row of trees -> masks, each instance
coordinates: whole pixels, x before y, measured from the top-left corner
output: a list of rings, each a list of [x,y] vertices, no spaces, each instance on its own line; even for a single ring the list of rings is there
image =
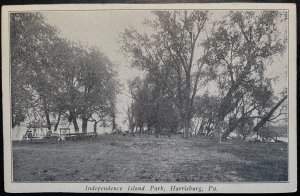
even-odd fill
[[[218,19],[207,11],[154,11],[155,19],[145,23],[154,30],[147,34],[141,34],[136,29],[130,28],[126,29],[122,35],[122,49],[132,61],[132,65],[146,72],[145,78],[137,78],[129,82],[130,92],[134,100],[128,110],[129,123],[133,131],[135,126],[141,129],[144,127],[153,128],[157,131],[165,129],[173,132],[183,128],[184,136],[188,137],[197,121],[199,125],[197,131],[210,132],[222,122],[227,122],[226,131],[221,135],[224,139],[235,130],[243,131],[246,125],[251,126],[251,130],[255,132],[265,126],[267,122],[282,119],[282,115],[286,114],[286,108],[287,90],[285,89],[280,93],[275,94],[273,85],[276,78],[269,77],[266,73],[274,58],[284,55],[286,48],[286,33],[284,25],[287,19],[286,13],[281,11],[235,11],[223,13],[222,19]],[[216,93],[206,92],[211,83]]]
[[[116,107],[116,96],[118,89],[117,73],[113,70],[114,66],[108,58],[96,48],[89,48],[77,43],[71,42],[59,36],[59,32],[53,27],[47,24],[41,13],[14,13],[10,15],[10,26],[11,81],[12,117],[12,127],[18,125],[26,119],[30,121],[29,116],[37,114],[44,120],[50,131],[52,124],[56,130],[62,118],[68,119],[68,121],[74,125],[75,131],[80,131],[77,122],[79,118],[82,120],[82,132],[87,132],[87,125],[88,121],[94,122],[94,131],[96,131],[97,125],[100,121],[110,120],[115,129]]]

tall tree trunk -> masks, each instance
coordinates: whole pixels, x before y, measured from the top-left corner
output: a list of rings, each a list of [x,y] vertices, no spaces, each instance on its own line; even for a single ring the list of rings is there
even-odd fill
[[[232,133],[234,131],[235,127],[233,126],[229,126],[223,134],[222,133],[221,139],[222,141],[226,141],[228,136],[231,134],[229,133]]]
[[[56,132],[59,124],[60,123],[61,113],[62,112],[59,112],[57,121],[54,128],[54,132]]]
[[[51,125],[50,118],[49,114],[47,110],[45,110],[46,121],[47,123],[47,127],[50,132],[51,129]]]
[[[48,130],[51,130],[51,125],[49,113],[47,106],[47,101],[45,96],[42,92],[41,95],[40,94],[42,100],[44,112],[45,112],[47,126]]]
[[[245,140],[247,136],[248,135],[244,135],[242,141],[246,141]]]
[[[190,102],[191,86],[190,76],[187,72],[186,84],[185,94],[184,107],[184,112],[185,110],[184,117],[184,132],[183,137],[189,138],[190,125],[190,121],[191,121],[190,117],[191,113],[190,108],[191,110]]]
[[[77,116],[75,112],[75,110],[69,110],[70,115],[69,116],[68,120],[69,122],[73,122],[74,127],[75,131],[75,132],[79,132],[79,128],[77,122]]]
[[[273,114],[283,102],[287,99],[287,95],[283,97],[266,115],[264,115],[260,122],[258,122],[256,126],[253,128],[253,132],[258,132],[259,129],[264,126],[267,121],[271,118]]]
[[[189,119],[186,117],[185,116],[184,123],[184,132],[183,137],[188,138],[189,136],[189,130],[190,126]]]
[[[95,119],[94,124],[94,133],[97,133],[97,123],[98,123]]]
[[[74,126],[75,132],[79,132],[79,129],[76,118],[74,117],[72,121]]]
[[[233,132],[239,124],[244,118],[243,116],[238,119],[236,119],[236,117],[230,119],[228,125],[227,129],[226,130],[222,135],[221,137],[222,141],[226,141],[228,136],[229,136],[229,134]]]
[[[130,126],[130,132],[133,133],[134,132],[134,128],[135,128],[133,123],[131,123]]]
[[[137,127],[136,125],[134,133],[136,133],[138,129],[138,125]]]
[[[113,111],[112,118],[112,132],[114,132],[117,126],[116,123],[116,118],[115,111]]]
[[[250,71],[252,66],[251,65],[248,60],[247,65],[247,67],[245,68],[241,74],[231,86],[229,90],[226,94],[224,98],[222,99],[221,104],[219,108],[218,117],[218,121],[224,121],[224,119],[227,115],[228,114],[235,109],[235,107],[232,103],[234,92],[236,92],[242,83],[245,77],[249,72]],[[218,122],[217,123],[218,125]]]
[[[85,116],[83,117],[82,118],[82,133],[87,133],[87,126],[88,120]]]
[[[211,133],[211,129],[210,126],[207,126],[205,127],[206,131],[206,136],[207,136]]]

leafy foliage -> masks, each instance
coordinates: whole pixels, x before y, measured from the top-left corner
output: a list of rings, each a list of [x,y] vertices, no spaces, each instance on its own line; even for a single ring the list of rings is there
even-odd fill
[[[117,75],[114,69],[114,65],[105,55],[95,48],[88,48],[60,37],[56,29],[45,23],[43,15],[39,13],[19,13],[11,15],[11,53],[12,81],[12,102],[13,126],[24,120],[32,108],[40,108],[42,121],[46,120],[49,129],[51,129],[51,116],[59,116],[57,123],[58,125],[61,115],[65,116],[69,121],[73,123],[76,131],[80,131],[77,125],[77,118],[81,117],[84,125],[95,113],[97,119],[101,119],[105,116],[114,116],[117,89],[119,84],[116,79]],[[86,127],[83,126],[83,132],[87,132]]]
[[[273,82],[276,78],[266,77],[266,71],[276,56],[284,55],[286,48],[286,32],[281,30],[282,24],[286,23],[286,13],[282,11],[231,11],[226,13],[222,19],[212,20],[208,11],[153,11],[156,18],[144,23],[154,29],[148,34],[141,34],[135,29],[126,29],[121,37],[122,48],[132,61],[132,65],[146,71],[147,75],[144,79],[139,79],[138,84],[144,83],[160,90],[152,91],[142,86],[136,88],[141,90],[139,94],[146,97],[135,100],[134,106],[145,109],[136,116],[141,118],[145,115],[152,113],[153,107],[160,102],[164,103],[161,109],[166,105],[170,108],[176,108],[170,113],[177,113],[180,120],[179,127],[183,127],[186,134],[190,133],[191,121],[194,117],[200,126],[196,129],[207,132],[221,121],[226,121],[229,126],[223,135],[224,139],[233,131],[237,129],[244,133],[244,124],[250,124],[254,128],[253,121],[259,122],[267,116],[266,122],[276,117],[274,107],[277,109],[277,103],[283,104],[279,100],[286,95],[286,90],[281,97],[274,94]],[[201,93],[209,81],[216,83],[219,91],[216,97]],[[169,118],[161,116],[166,124]],[[153,104],[149,109],[144,106]],[[134,98],[136,92],[131,91]],[[158,117],[161,112],[151,118]],[[252,130],[247,128],[247,132]]]

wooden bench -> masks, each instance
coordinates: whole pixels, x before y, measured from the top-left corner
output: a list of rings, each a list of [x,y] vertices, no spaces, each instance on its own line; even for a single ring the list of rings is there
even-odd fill
[[[169,137],[170,138],[171,137],[171,133],[169,132],[161,132],[154,135],[158,138],[159,138],[159,136]]]
[[[89,138],[95,138],[99,135],[97,133],[93,132],[89,132],[87,133],[69,133],[65,134],[66,138],[66,140],[76,140],[80,139],[78,140]]]

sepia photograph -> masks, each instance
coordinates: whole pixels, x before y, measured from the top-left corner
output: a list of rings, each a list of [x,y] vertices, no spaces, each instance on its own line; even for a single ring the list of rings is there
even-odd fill
[[[222,186],[246,186],[249,182],[253,188],[240,190],[236,192],[256,192],[255,188],[267,184],[272,188],[282,184],[288,186],[290,191],[296,190],[296,124],[296,100],[296,64],[295,27],[291,27],[296,18],[295,6],[290,4],[257,6],[253,4],[237,6],[204,6],[200,4],[162,5],[145,5],[89,5],[81,6],[63,5],[6,7],[2,14],[2,37],[3,41],[2,50],[7,47],[2,59],[3,79],[3,105],[5,117],[4,141],[5,147],[5,182],[7,191],[18,192],[17,186],[21,192],[39,189],[46,191],[160,193],[235,192],[234,188],[222,188]],[[278,187],[272,190],[282,190]]]

